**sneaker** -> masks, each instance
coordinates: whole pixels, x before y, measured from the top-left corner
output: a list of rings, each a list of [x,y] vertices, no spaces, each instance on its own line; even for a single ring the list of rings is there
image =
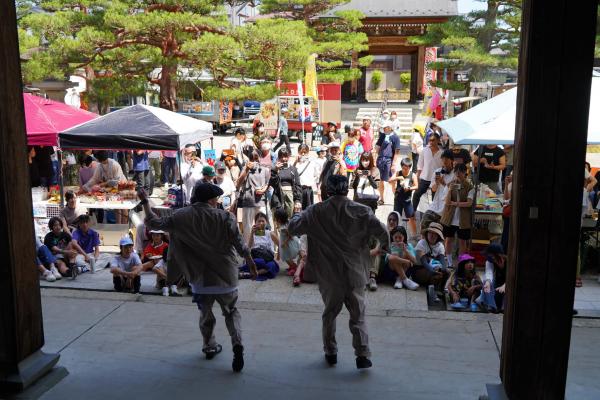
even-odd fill
[[[59,272],[56,267],[53,266],[50,271],[56,280],[58,280],[62,279],[62,275]]]
[[[376,291],[378,286],[377,287],[376,279],[372,277],[371,277],[368,282],[368,287],[370,291]]]
[[[360,356],[356,358],[356,365],[358,369],[363,369],[372,367],[372,363],[367,357],[363,356]]]
[[[402,280],[399,278],[397,278],[393,286],[395,290],[396,289],[402,289],[403,287]]]
[[[327,363],[331,366],[336,365],[337,363],[337,354],[325,354],[325,358]]]
[[[169,295],[169,288],[167,287],[163,287],[162,290],[162,295],[166,297],[170,296]]]
[[[243,351],[244,349],[242,345],[237,344],[233,346],[233,350],[234,356],[232,363],[232,368],[234,372],[239,372],[243,369],[244,365]]]
[[[218,354],[222,351],[222,347],[220,344],[216,344],[216,346],[212,348],[207,348],[202,350],[205,354],[207,360],[211,360]]]
[[[181,297],[181,294],[178,293],[177,286],[172,284],[170,288],[171,296],[177,297]]]
[[[418,284],[410,279],[408,278],[402,281],[402,282],[405,288],[409,290],[416,290],[419,288],[419,284]]]
[[[84,265],[80,267],[77,268],[79,268],[79,272],[82,273],[89,272],[90,270],[89,266],[88,265]]]
[[[46,281],[50,282],[52,282],[56,281],[56,278],[51,271],[47,270],[43,275],[43,277]]]
[[[75,280],[77,277],[80,271],[80,268],[74,265],[70,267],[70,271],[71,275],[70,274],[71,280]]]

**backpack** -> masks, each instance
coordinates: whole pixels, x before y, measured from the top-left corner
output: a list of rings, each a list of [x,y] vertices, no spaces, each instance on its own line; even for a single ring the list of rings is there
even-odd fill
[[[182,208],[184,205],[184,201],[183,190],[179,187],[171,187],[173,188],[169,188],[166,201],[165,200],[165,205],[167,205],[171,207],[172,208]]]

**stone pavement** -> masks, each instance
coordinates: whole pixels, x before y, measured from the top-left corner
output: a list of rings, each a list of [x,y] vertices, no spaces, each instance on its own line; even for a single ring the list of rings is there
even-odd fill
[[[421,311],[389,312],[368,307],[367,316],[374,367],[366,371],[356,371],[347,322],[347,313],[343,310],[338,323],[339,364],[332,369],[325,365],[321,351],[320,310],[290,304],[242,301],[239,306],[243,321],[246,366],[241,374],[231,372],[231,348],[222,317],[217,311],[216,336],[225,351],[209,362],[201,355],[201,341],[197,325],[198,311],[188,298],[166,298],[155,296],[79,291],[41,289],[46,343],[44,352],[60,352],[59,366],[69,371],[54,387],[50,381],[59,379],[56,371],[17,398],[63,399],[182,399],[203,398],[234,399],[355,399],[475,399],[485,392],[485,383],[498,383],[499,356],[498,347],[501,340],[501,317],[493,315]],[[600,399],[600,348],[597,344],[600,334],[600,320],[576,320],[574,326],[567,395],[568,399]]]

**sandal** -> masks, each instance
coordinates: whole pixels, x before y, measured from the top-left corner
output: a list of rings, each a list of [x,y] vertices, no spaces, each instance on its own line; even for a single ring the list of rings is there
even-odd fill
[[[580,277],[576,278],[575,288],[576,287],[582,287],[583,285],[582,279]]]
[[[239,272],[239,279],[250,279],[252,275],[251,274],[250,272]]]
[[[299,276],[294,276],[293,281],[293,286],[296,287],[300,286],[301,280]]]
[[[288,268],[287,271],[287,275],[290,276],[294,276],[296,272],[296,268]]]
[[[212,359],[218,354],[222,351],[222,346],[219,344],[218,343],[215,347],[211,348],[203,349],[203,353],[205,353],[207,361]]]
[[[383,199],[379,199],[377,203],[379,206],[380,204],[380,206],[385,204]]]

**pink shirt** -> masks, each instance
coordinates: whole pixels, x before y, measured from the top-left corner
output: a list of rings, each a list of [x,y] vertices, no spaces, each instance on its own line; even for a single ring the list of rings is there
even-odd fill
[[[370,126],[368,130],[365,130],[362,126],[360,129],[360,136],[359,141],[362,145],[363,149],[365,152],[369,152],[372,150],[373,134],[373,128],[371,127]]]
[[[177,154],[177,151],[164,151],[163,153],[164,157],[172,158],[176,158]]]

